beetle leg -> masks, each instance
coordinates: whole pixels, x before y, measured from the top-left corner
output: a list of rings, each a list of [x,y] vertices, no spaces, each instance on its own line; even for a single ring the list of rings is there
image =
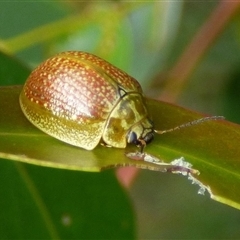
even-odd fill
[[[105,143],[106,142],[101,142],[100,144],[101,146],[111,148],[112,146]]]
[[[142,139],[138,139],[139,144],[138,145],[140,148],[140,153],[143,153],[143,151],[146,145],[146,142]]]

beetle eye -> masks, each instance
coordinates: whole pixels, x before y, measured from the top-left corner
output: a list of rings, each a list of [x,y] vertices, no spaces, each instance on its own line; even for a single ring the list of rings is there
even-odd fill
[[[128,135],[128,143],[132,143],[137,144],[138,143],[137,134],[135,132],[131,131]]]

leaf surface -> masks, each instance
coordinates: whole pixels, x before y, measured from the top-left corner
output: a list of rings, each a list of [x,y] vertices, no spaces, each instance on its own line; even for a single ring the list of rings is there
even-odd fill
[[[0,90],[0,157],[38,165],[51,167],[85,171],[97,171],[116,166],[132,166],[159,171],[165,171],[164,166],[154,164],[149,162],[132,160],[124,156],[128,152],[138,151],[135,146],[129,146],[125,149],[106,148],[100,145],[92,151],[89,151],[66,144],[47,135],[30,124],[21,111],[18,101],[19,94],[21,90],[21,86],[3,87]],[[146,147],[145,151],[150,154],[168,163],[175,159],[182,157],[188,162],[192,164],[194,169],[200,170],[200,175],[195,177],[208,188],[211,196],[214,199],[240,209],[240,194],[238,190],[240,187],[240,151],[239,147],[240,141],[240,130],[239,125],[222,120],[220,121],[211,121],[165,134],[156,136],[153,142]],[[170,104],[149,99],[147,99],[148,106],[154,120],[155,128],[163,130],[174,127],[183,123],[202,117],[202,115]]]

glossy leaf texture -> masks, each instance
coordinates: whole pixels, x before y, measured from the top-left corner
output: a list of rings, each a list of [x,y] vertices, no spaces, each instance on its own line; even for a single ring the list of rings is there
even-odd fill
[[[44,166],[85,171],[97,171],[116,166],[132,166],[159,171],[165,171],[164,167],[147,162],[132,160],[124,156],[128,152],[132,152],[136,151],[136,146],[130,146],[124,149],[107,148],[99,145],[96,149],[89,151],[68,145],[53,138],[43,133],[28,122],[22,113],[18,102],[18,98],[22,87],[18,86],[15,87],[2,87],[0,90],[0,157],[7,159]],[[174,132],[156,136],[153,142],[146,147],[146,152],[157,157],[165,162],[170,162],[183,156],[186,161],[192,164],[194,169],[200,170],[200,175],[195,176],[201,183],[208,187],[211,192],[211,197],[216,200],[234,207],[240,209],[240,194],[238,190],[240,187],[240,151],[239,147],[240,141],[240,126],[220,119],[220,121],[210,121],[194,126],[182,129]],[[174,127],[183,123],[202,117],[202,115],[170,104],[149,99],[147,101],[155,124],[155,128],[163,130]]]

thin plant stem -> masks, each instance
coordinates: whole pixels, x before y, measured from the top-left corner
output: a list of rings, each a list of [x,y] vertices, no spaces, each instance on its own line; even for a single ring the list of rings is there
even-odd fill
[[[197,65],[210,48],[218,38],[220,34],[224,31],[228,24],[238,11],[240,7],[240,1],[226,1],[222,0],[207,20],[193,38],[191,42],[181,56],[177,62],[168,75],[166,83],[164,89],[159,97],[159,99],[169,102],[175,102],[181,93],[183,88],[186,84]]]

